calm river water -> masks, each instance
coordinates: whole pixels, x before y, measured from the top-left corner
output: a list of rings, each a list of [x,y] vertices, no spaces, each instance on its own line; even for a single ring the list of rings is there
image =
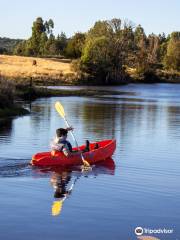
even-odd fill
[[[35,101],[31,104],[31,115],[8,120],[0,123],[0,239],[13,240],[42,240],[79,240],[83,239],[90,240],[102,239],[107,240],[129,240],[138,239],[133,230],[137,227],[152,229],[171,229],[174,233],[150,235],[162,239],[167,239],[171,240],[180,239],[180,85],[159,84],[151,85],[132,85],[108,88],[120,91],[119,95],[95,97],[62,97],[42,98]],[[117,138],[117,148],[110,165],[95,166],[91,172],[81,172],[79,168],[73,169],[37,169],[28,165],[32,155],[37,152],[49,150],[49,144],[54,135],[56,128],[64,126],[64,122],[55,111],[54,104],[58,99],[63,103],[69,120],[75,129],[75,133],[80,144],[86,140],[95,141],[106,139]],[[62,188],[62,181],[67,182],[66,191],[72,186],[72,191],[63,203],[59,216],[52,216],[52,207],[55,201],[60,201],[54,198],[54,194],[58,187]]]

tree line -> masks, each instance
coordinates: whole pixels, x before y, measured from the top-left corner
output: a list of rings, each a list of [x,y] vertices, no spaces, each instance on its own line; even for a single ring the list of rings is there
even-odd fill
[[[2,39],[0,36],[0,54],[12,54],[15,47],[19,43],[23,40],[20,39],[12,39],[3,37]]]
[[[77,32],[71,37],[69,39],[63,31],[56,38],[53,32],[54,27],[54,23],[52,19],[45,21],[39,17],[33,23],[32,30],[32,34],[30,38],[19,43],[14,50],[14,54],[28,56],[58,56],[76,59],[73,64],[74,68],[77,72],[84,73],[103,82],[122,81],[126,78],[127,72],[136,69],[136,74],[152,74],[158,69],[163,69],[180,71],[180,32],[173,32],[167,36],[164,33],[159,35],[153,34],[146,35],[142,25],[135,26],[129,21],[123,21],[120,19],[114,19],[102,21],[97,21],[94,25],[88,32],[84,33]]]

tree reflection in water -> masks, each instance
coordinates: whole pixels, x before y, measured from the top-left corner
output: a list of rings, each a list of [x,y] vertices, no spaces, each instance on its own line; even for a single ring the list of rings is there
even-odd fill
[[[7,119],[0,119],[0,138],[1,138],[0,142],[9,142],[11,138],[13,130],[13,119],[9,118]],[[2,135],[2,139],[1,137]]]

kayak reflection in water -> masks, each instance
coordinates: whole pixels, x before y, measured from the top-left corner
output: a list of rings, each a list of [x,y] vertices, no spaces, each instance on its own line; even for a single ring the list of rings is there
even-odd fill
[[[91,171],[83,171],[82,169],[78,168],[51,168],[47,171],[53,171],[53,173],[51,177],[50,182],[54,190],[54,201],[52,205],[52,215],[54,216],[58,216],[61,212],[63,203],[71,194],[76,181],[82,177],[95,177],[95,178],[99,175],[103,174],[114,175],[115,169],[115,164],[113,160],[114,159],[109,158],[97,164],[92,167]]]
[[[64,171],[61,173],[57,173],[57,172],[53,174],[50,181],[52,186],[53,186],[54,190],[54,195],[55,201],[53,202],[52,209],[52,215],[55,216],[59,215],[61,211],[62,207],[62,205],[65,200],[71,193],[74,185],[77,179],[76,177],[75,181],[69,186],[69,185],[71,181],[71,177],[69,172]]]

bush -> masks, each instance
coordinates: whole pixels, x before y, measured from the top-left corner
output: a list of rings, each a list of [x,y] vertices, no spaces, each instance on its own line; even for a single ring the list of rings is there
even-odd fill
[[[4,78],[0,78],[0,108],[5,108],[13,106],[14,102],[15,86],[12,81],[3,79]]]

